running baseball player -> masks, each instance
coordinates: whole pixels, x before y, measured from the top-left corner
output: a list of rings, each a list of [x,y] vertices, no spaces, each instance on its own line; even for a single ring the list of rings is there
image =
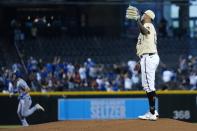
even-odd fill
[[[136,20],[140,33],[139,32],[138,41],[136,46],[137,52],[138,57],[139,55],[140,60],[139,64],[135,67],[141,70],[141,75],[142,85],[147,95],[149,103],[149,110],[145,115],[139,116],[140,119],[149,120],[157,120],[158,118],[158,113],[155,109],[155,99],[156,95],[155,82],[155,73],[157,68],[159,64],[160,59],[157,52],[157,36],[156,31],[153,24],[152,23],[155,17],[155,15],[153,11],[152,10],[148,10],[144,12],[144,14],[140,18],[139,12],[137,8],[132,6],[129,6],[126,13],[126,18]]]
[[[19,118],[22,124],[22,126],[29,126],[28,122],[26,121],[26,117],[30,116],[32,114],[37,110],[40,110],[45,111],[43,107],[41,105],[37,104],[35,106],[31,107],[32,102],[31,97],[29,94],[30,90],[29,86],[27,84],[21,77],[20,73],[18,72],[14,73],[13,72],[12,79],[14,84],[16,88],[16,90],[12,89],[11,90],[10,95],[12,95],[14,91],[15,93],[18,92],[19,94],[19,98],[18,96],[19,102],[17,112]]]

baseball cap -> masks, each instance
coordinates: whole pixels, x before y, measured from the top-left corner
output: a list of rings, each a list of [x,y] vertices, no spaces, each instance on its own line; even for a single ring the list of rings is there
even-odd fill
[[[149,16],[153,21],[155,17],[155,13],[151,10],[146,10],[144,13]]]
[[[17,78],[22,77],[22,73],[18,71],[16,71],[13,73]]]

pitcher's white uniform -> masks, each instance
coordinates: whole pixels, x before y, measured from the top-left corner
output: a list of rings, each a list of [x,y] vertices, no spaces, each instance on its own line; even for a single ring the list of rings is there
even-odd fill
[[[160,58],[159,57],[157,51],[157,35],[154,27],[152,23],[145,23],[144,26],[150,33],[146,35],[143,35],[141,32],[138,37],[137,47],[136,45],[137,53],[137,54],[140,58],[141,71],[142,85],[144,89],[146,92],[150,92],[155,91],[155,72],[158,66]]]

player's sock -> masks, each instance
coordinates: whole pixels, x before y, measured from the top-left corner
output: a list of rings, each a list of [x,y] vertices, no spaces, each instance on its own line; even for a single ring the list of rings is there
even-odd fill
[[[147,92],[147,95],[149,103],[149,107],[151,114],[155,114],[155,102],[156,92],[154,91],[152,92]]]

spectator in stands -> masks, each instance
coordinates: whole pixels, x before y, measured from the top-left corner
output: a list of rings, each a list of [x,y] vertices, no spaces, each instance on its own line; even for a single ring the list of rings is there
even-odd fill
[[[4,75],[3,73],[3,77],[2,78],[4,87],[3,88],[2,93],[8,93],[9,91],[9,90],[13,89],[13,85],[11,81],[11,75],[12,77],[11,72],[11,70],[7,69],[6,68]]]
[[[37,66],[38,62],[37,61],[34,57],[30,57],[28,61],[28,66],[27,64],[28,70],[28,71],[33,72],[31,71],[35,72],[37,70]]]
[[[105,90],[108,92],[113,92],[113,88],[112,83],[111,83],[108,81],[105,82],[105,86],[104,89],[105,87],[104,91]]]
[[[111,81],[113,82],[109,84],[112,85],[111,91],[120,91],[120,88],[119,81],[115,80],[113,81]]]
[[[89,69],[89,76],[91,79],[95,79],[97,74],[97,67],[94,65],[92,65]]]
[[[171,81],[173,76],[174,76],[174,75],[173,71],[169,69],[165,69],[162,74],[162,79],[164,83],[167,83]]]
[[[116,74],[116,76],[114,80],[112,78],[113,90],[114,91],[124,90],[124,75],[122,74]]]
[[[14,72],[21,71],[22,67],[21,64],[17,63],[14,63],[12,66],[12,71]]]
[[[79,72],[81,82],[80,83],[81,86],[83,87],[87,82],[87,75],[86,68],[82,65],[81,65],[78,72]]]
[[[188,69],[187,59],[183,56],[180,56],[179,61],[179,68],[178,69],[179,73],[184,74],[186,74]]]
[[[131,77],[130,79],[128,74],[125,74],[124,79],[124,89],[127,90],[131,90],[132,88],[132,82]]]
[[[73,63],[69,63],[67,66],[67,75],[69,78],[73,76],[74,74],[75,69],[74,65],[71,64]]]
[[[47,84],[48,85],[46,78],[44,78],[43,80],[42,78],[41,85],[41,92],[43,93],[48,92]]]
[[[140,90],[139,89],[140,84],[139,86],[140,83],[140,79],[138,71],[134,70],[135,67],[137,63],[135,62],[137,61],[131,60],[129,61],[128,62],[128,67],[131,75],[132,89],[136,90]]]
[[[140,80],[140,74],[136,73],[133,73],[131,78],[132,82],[132,90],[141,90],[143,89],[138,87],[141,87]]]
[[[75,88],[79,88],[81,83],[80,75],[78,71],[76,71],[74,77]]]
[[[196,72],[191,72],[189,78],[190,84],[190,88],[188,89],[192,90],[195,90],[197,87],[197,77]]]
[[[188,76],[186,75],[182,75],[181,78],[181,82],[180,89],[189,89],[190,85],[190,80]]]
[[[33,72],[32,71],[29,75],[28,79],[28,83],[32,86],[30,86],[32,91],[40,91],[40,87],[41,89],[40,84],[36,78],[37,73]]]
[[[169,86],[171,85],[169,85],[172,80],[172,79],[174,75],[173,71],[169,69],[167,69],[167,68],[163,70],[162,76],[162,80],[164,84],[162,88],[162,90],[169,89]]]
[[[74,74],[67,74],[68,76],[68,89],[70,90],[74,90],[75,86],[74,79]]]
[[[89,77],[92,79],[95,79],[96,77],[96,69],[95,62],[93,62],[91,58],[88,58],[86,62],[84,64],[86,68],[88,76]]]
[[[103,83],[105,83],[103,77],[99,76],[98,76],[96,80],[97,85],[97,89],[100,90],[102,89],[105,84]]]
[[[135,73],[137,72],[134,70],[134,69],[137,63],[137,62],[133,60],[129,60],[128,62],[128,66],[129,70],[132,74]]]

